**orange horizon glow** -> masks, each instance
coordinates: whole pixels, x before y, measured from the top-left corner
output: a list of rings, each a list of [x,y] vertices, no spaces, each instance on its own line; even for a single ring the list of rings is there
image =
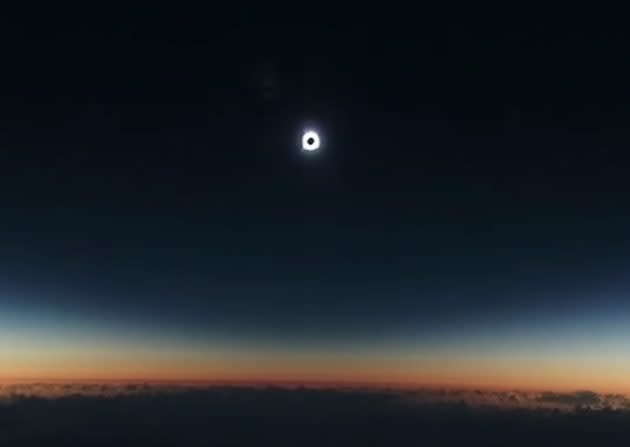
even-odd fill
[[[349,386],[401,388],[454,388],[496,390],[551,391],[566,392],[586,389],[604,393],[630,393],[627,374],[623,370],[615,374],[611,371],[599,371],[596,376],[592,370],[581,371],[554,368],[547,365],[541,365],[535,374],[519,373],[518,368],[509,368],[499,365],[482,365],[475,367],[457,368],[452,365],[435,365],[423,368],[409,361],[406,368],[399,365],[378,365],[364,361],[363,365],[341,364],[295,364],[285,360],[277,364],[252,364],[246,361],[223,364],[207,361],[196,365],[174,365],[150,363],[143,365],[119,363],[114,367],[96,364],[92,367],[73,368],[66,365],[7,367],[5,363],[0,369],[0,384],[32,382],[96,382],[103,383],[124,382],[161,383],[238,384],[257,386],[272,385],[311,386]]]
[[[62,381],[67,382],[220,383],[238,383],[256,385],[276,384],[384,387],[403,388],[428,388],[432,387],[501,390],[553,391],[562,392],[588,390],[603,393],[630,393],[630,360],[623,342],[600,341],[600,345],[580,343],[568,344],[562,341],[548,349],[549,342],[510,344],[508,349],[499,345],[425,344],[393,346],[339,345],[327,348],[323,345],[295,345],[283,346],[261,343],[236,343],[165,339],[157,337],[100,336],[69,333],[53,335],[47,333],[8,331],[0,334],[0,383]]]

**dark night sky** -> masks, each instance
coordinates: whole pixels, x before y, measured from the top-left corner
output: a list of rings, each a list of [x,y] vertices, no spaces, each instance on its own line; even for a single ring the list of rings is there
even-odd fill
[[[204,11],[128,8],[64,10],[51,5],[44,10],[8,12],[2,20],[2,71],[0,75],[0,250],[0,310],[49,316],[60,321],[99,319],[110,325],[161,326],[164,331],[206,331],[286,338],[333,336],[358,338],[410,332],[429,333],[437,327],[517,325],[529,315],[584,315],[595,309],[612,318],[628,307],[625,273],[630,264],[630,186],[627,130],[630,69],[620,27],[590,11],[545,11],[477,7],[455,12],[433,6],[410,11],[345,11],[325,8],[307,15],[288,9]],[[325,149],[306,158],[296,145],[304,123],[313,123],[325,137]]]

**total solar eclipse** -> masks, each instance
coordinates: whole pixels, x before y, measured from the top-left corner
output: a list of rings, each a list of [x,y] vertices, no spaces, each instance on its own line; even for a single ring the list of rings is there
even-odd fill
[[[314,151],[319,149],[321,145],[320,136],[316,131],[311,130],[305,131],[302,137],[302,149],[308,151]]]

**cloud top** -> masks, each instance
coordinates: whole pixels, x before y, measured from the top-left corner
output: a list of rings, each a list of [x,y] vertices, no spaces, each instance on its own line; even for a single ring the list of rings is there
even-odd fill
[[[544,392],[502,391],[451,389],[446,388],[436,389],[394,390],[390,389],[380,390],[349,388],[330,388],[329,390],[342,392],[347,391],[357,391],[369,394],[378,392],[403,405],[455,405],[476,408],[543,410],[569,412],[588,410],[596,411],[601,410],[630,411],[630,396],[619,394],[601,394],[587,390],[563,393],[550,391]],[[0,385],[0,404],[6,404],[25,399],[60,399],[72,397],[97,398],[112,398],[134,396],[170,396],[184,393],[207,392],[218,392],[229,393],[253,388],[241,386],[207,386],[175,384],[119,383],[24,383],[20,384]],[[286,387],[286,391],[304,390],[304,388]],[[270,387],[267,389],[280,389],[277,387]]]

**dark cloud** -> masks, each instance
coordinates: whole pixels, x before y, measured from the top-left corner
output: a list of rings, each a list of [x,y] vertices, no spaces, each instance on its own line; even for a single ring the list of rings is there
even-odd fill
[[[537,401],[546,403],[563,405],[584,406],[592,407],[600,405],[603,399],[596,393],[592,391],[584,390],[586,391],[577,391],[573,393],[566,393],[544,392],[537,399]]]
[[[32,384],[0,387],[0,446],[61,445],[234,445],[312,446],[333,445],[437,445],[441,446],[514,445],[630,445],[630,403],[623,395],[600,395],[592,392],[558,393],[495,392],[439,389],[408,391],[392,390],[212,387],[92,384]]]
[[[491,407],[499,409],[524,409],[553,410],[565,412],[570,412],[580,409],[601,410],[607,408],[618,410],[630,410],[630,399],[626,396],[618,394],[599,394],[592,391],[580,391],[563,393],[555,392],[546,392],[538,393],[532,392],[512,391],[452,390],[423,390],[404,393],[404,400],[417,404],[430,403],[450,403],[463,402],[472,407]]]
[[[507,410],[520,408],[527,409],[570,411],[587,408],[591,410],[601,410],[607,408],[618,410],[630,410],[630,397],[619,394],[599,394],[593,391],[585,390],[564,393],[547,391],[542,393],[518,391],[500,391],[438,388],[407,390],[385,389],[380,392],[406,405],[443,404],[456,404],[463,403],[471,407],[490,407]],[[174,395],[184,393],[204,392],[208,390],[225,392],[239,388],[177,384],[120,383],[82,383],[78,384],[64,383],[25,383],[0,386],[0,403],[7,403],[17,400],[30,398],[47,399],[55,399],[71,397],[104,398],[161,395]]]

